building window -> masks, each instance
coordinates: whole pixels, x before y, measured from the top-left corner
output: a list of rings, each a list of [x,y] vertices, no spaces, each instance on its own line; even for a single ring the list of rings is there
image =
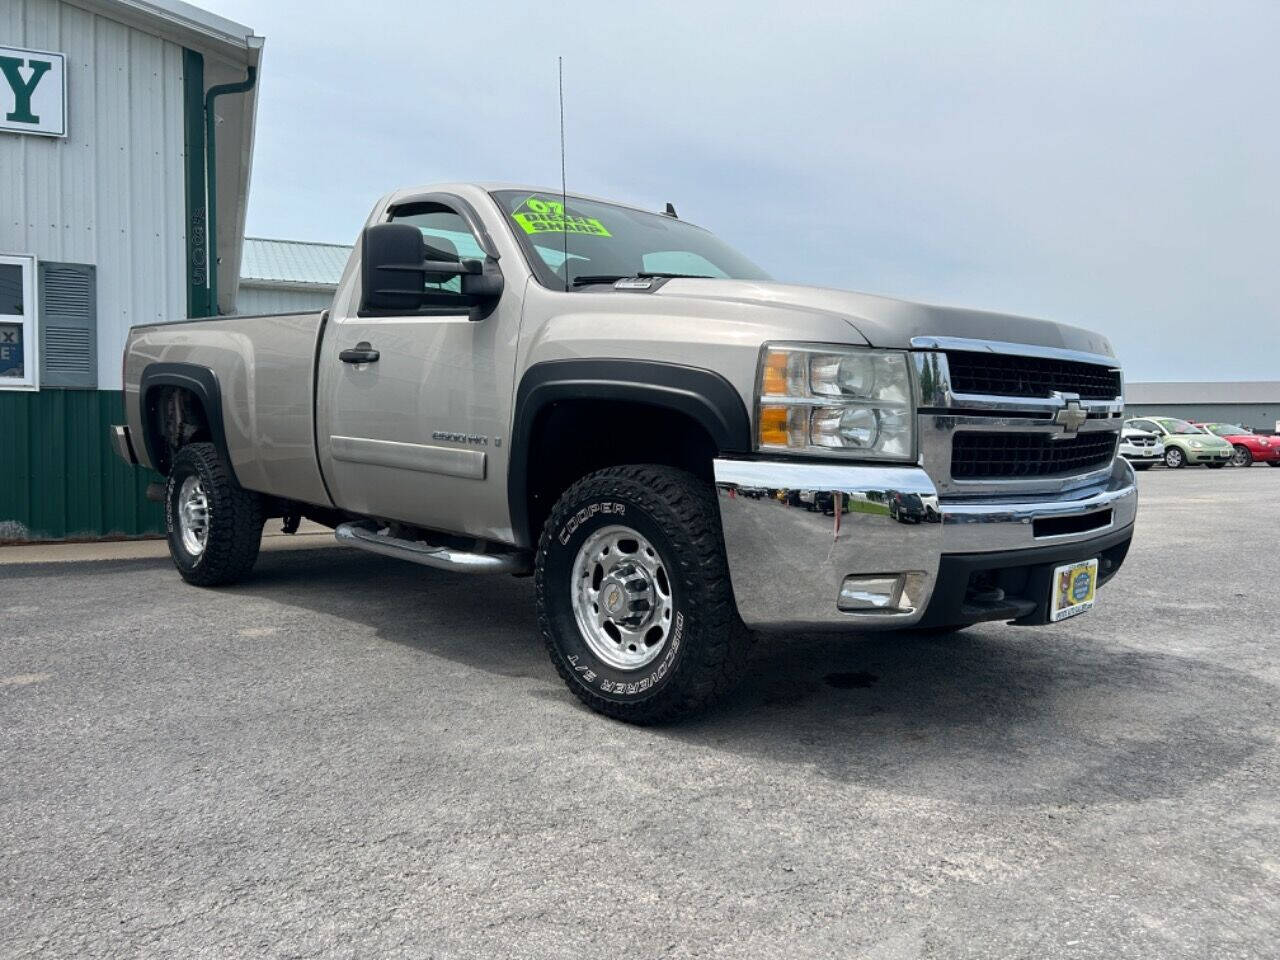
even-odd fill
[[[38,385],[39,362],[36,323],[35,260],[31,257],[0,255],[0,389],[35,389]]]

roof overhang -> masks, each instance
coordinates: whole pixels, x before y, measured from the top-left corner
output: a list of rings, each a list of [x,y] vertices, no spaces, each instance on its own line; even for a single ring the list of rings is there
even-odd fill
[[[179,0],[65,0],[73,5],[178,44],[204,53],[224,56],[233,61],[244,62],[245,51],[257,40],[260,49],[262,38],[255,36],[251,28]]]
[[[83,9],[199,53],[204,59],[204,84],[206,92],[211,86],[244,81],[250,66],[260,75],[264,38],[255,34],[251,28],[179,0],[64,0]],[[217,208],[218,304],[221,313],[234,313],[251,175],[258,99],[256,84],[249,92],[223,96],[215,100],[216,152]]]
[[[241,278],[239,285],[240,289],[251,289],[298,292],[312,292],[333,294],[337,288],[337,284],[274,280],[253,278]]]

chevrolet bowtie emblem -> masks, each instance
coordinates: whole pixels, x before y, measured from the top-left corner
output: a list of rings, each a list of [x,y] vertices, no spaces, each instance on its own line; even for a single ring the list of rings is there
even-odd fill
[[[1079,429],[1088,419],[1088,413],[1081,406],[1077,400],[1069,400],[1063,409],[1059,410],[1054,417],[1054,422],[1062,427],[1065,433],[1076,433]]]

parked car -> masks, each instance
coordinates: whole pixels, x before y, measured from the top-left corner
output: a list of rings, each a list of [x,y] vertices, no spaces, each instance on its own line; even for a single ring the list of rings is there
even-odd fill
[[[1127,423],[1122,430],[1119,448],[1120,455],[1127,459],[1135,470],[1146,470],[1163,460],[1165,452],[1164,444],[1159,433],[1138,429]]]
[[[1210,433],[1222,438],[1232,444],[1234,448],[1233,464],[1237,466],[1250,466],[1255,462],[1268,464],[1273,467],[1280,467],[1280,437],[1270,438],[1256,434],[1240,425],[1223,423],[1203,423],[1198,425]]]
[[[390,192],[372,211],[328,310],[287,315],[222,317],[133,327],[124,354],[125,420],[111,431],[119,456],[163,473],[169,550],[183,580],[210,587],[241,580],[255,564],[265,517],[283,517],[286,532],[303,516],[334,527],[339,543],[455,573],[533,574],[538,630],[566,686],[588,706],[618,719],[649,723],[686,715],[728,690],[747,664],[750,630],[956,629],[983,620],[1046,625],[1086,611],[1126,558],[1138,497],[1133,470],[1115,454],[1123,418],[1122,373],[1111,346],[1101,334],[1058,323],[775,282],[728,244],[675,216],[537,188],[452,184]],[[887,506],[817,518],[836,499]],[[742,489],[787,490],[782,503],[735,494]],[[367,601],[354,589],[353,617]]]
[[[1126,422],[1127,427],[1155,433],[1160,436],[1164,445],[1164,462],[1170,468],[1180,468],[1188,464],[1201,464],[1214,469],[1225,467],[1231,460],[1235,453],[1234,447],[1225,440],[1188,421],[1176,418],[1149,417],[1132,419]]]

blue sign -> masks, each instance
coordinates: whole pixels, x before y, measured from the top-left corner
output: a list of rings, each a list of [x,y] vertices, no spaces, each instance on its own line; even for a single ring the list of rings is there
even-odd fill
[[[9,377],[20,378],[24,377],[24,361],[23,328],[22,323],[6,323],[0,322],[0,377]]]
[[[1078,602],[1082,602],[1088,597],[1091,583],[1090,575],[1087,571],[1079,573],[1075,579],[1072,590],[1073,599]]]

